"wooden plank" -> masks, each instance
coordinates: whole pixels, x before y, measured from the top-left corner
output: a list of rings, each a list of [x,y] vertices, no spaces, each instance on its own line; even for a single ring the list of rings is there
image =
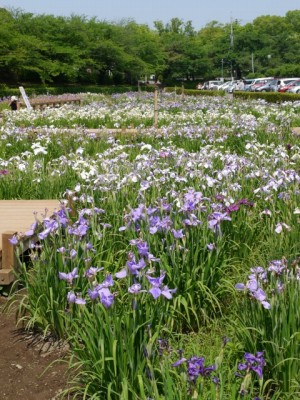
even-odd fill
[[[2,233],[2,262],[1,269],[10,269],[14,268],[17,264],[16,256],[15,255],[14,246],[10,243],[9,239],[15,234],[15,231],[6,231]]]
[[[31,224],[35,222],[35,213],[38,220],[42,221],[46,214],[48,216],[52,215],[56,208],[58,211],[60,208],[60,204],[59,200],[0,200],[0,235],[6,231],[12,231],[20,233],[24,233],[29,230]]]
[[[1,259],[0,266],[0,284],[5,285],[9,285],[14,279],[14,270],[18,265],[18,261],[16,256],[14,247],[10,242],[10,240],[14,234],[22,234],[29,230],[31,225],[37,218],[40,222],[47,216],[53,215],[54,211],[60,209],[60,204],[59,200],[0,200],[0,234],[2,238],[0,242],[0,255]],[[29,239],[25,236],[23,241],[24,252],[28,247]],[[31,237],[30,241],[36,241],[38,237]]]

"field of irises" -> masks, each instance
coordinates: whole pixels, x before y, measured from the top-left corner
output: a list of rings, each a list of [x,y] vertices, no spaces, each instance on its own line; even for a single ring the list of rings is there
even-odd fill
[[[127,93],[108,96],[87,94],[83,106],[67,105],[57,109],[4,111],[2,117],[0,151],[0,199],[62,199],[61,206],[53,215],[35,215],[35,221],[24,235],[27,239],[38,237],[30,242],[30,250],[18,273],[18,291],[11,295],[11,301],[18,303],[18,318],[30,330],[40,331],[44,336],[68,341],[71,378],[68,391],[76,399],[165,400],[211,399],[226,400],[299,399],[300,393],[300,186],[300,139],[292,133],[291,127],[300,124],[300,103],[267,104],[263,101],[243,101],[232,98],[191,97],[160,93],[158,127],[153,127],[153,93]],[[15,235],[11,240],[18,254],[22,254],[22,239]],[[115,128],[137,128],[138,134],[114,133]],[[105,135],[98,135],[97,128],[108,128]]]

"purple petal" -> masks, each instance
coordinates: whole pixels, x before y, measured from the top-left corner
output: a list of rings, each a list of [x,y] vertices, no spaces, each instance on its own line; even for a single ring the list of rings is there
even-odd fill
[[[149,291],[149,293],[151,293],[155,300],[160,296],[162,292],[160,291],[162,290],[157,287],[152,287]]]
[[[269,302],[265,301],[261,301],[261,303],[265,309],[270,309],[271,308],[271,304]]]
[[[115,277],[121,279],[121,278],[125,278],[127,275],[127,271],[125,267],[124,269],[123,269],[115,274]]]
[[[63,280],[67,280],[68,278],[68,274],[63,272],[59,272],[59,279]]]
[[[182,358],[180,359],[174,363],[173,362],[172,367],[176,367],[186,362],[187,360],[186,358]]]
[[[235,286],[236,290],[244,290],[245,289],[245,285],[242,283],[237,283]]]

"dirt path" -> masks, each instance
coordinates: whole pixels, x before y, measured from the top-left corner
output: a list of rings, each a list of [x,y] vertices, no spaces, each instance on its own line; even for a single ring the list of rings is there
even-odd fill
[[[59,398],[59,393],[66,387],[67,375],[66,376],[67,364],[60,362],[50,366],[45,373],[45,370],[51,363],[64,355],[66,350],[59,348],[49,350],[45,345],[41,348],[40,344],[33,344],[33,339],[21,331],[16,329],[14,315],[5,315],[1,313],[1,308],[6,302],[5,298],[0,296],[0,396],[1,400],[55,400]]]

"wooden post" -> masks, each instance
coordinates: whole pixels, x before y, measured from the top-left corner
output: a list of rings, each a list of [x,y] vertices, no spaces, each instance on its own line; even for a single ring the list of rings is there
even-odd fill
[[[184,95],[184,85],[182,82],[182,88],[181,86],[182,91],[181,92],[182,99],[183,101]]]
[[[6,231],[2,233],[2,257],[0,269],[0,284],[9,285],[13,281],[15,276],[14,273],[14,268],[17,263],[15,254],[14,247],[8,240],[17,232],[13,231]]]
[[[154,96],[154,127],[157,127],[158,123],[158,91],[157,87],[155,87]]]

